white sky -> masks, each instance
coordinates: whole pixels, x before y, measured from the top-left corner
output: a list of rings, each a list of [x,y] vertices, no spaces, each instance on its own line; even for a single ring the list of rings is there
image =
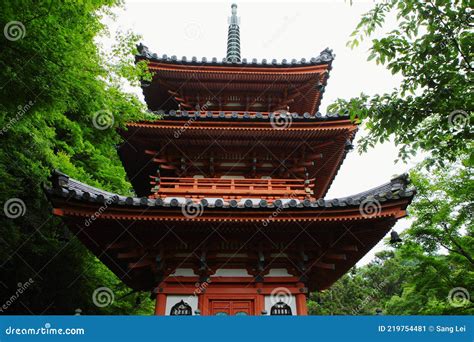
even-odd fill
[[[369,42],[363,42],[355,51],[345,46],[361,15],[373,7],[373,1],[354,1],[351,7],[348,1],[306,1],[302,2],[278,1],[264,1],[254,2],[241,0],[236,2],[238,6],[237,12],[240,17],[241,47],[242,58],[289,60],[314,57],[327,47],[332,48],[336,56],[320,109],[322,113],[326,113],[326,107],[337,98],[348,98],[357,96],[362,92],[369,94],[388,92],[398,85],[399,79],[393,76],[383,67],[367,61]],[[189,1],[126,1],[124,9],[116,11],[117,17],[114,23],[107,21],[111,32],[129,29],[142,36],[142,42],[149,47],[150,51],[161,55],[192,56],[222,59],[226,55],[227,22],[232,2],[224,1]],[[348,155],[329,192],[327,198],[340,197],[360,192],[385,183],[394,175],[406,172],[413,164],[394,163],[398,149],[391,143],[385,143],[360,156],[355,150]],[[367,263],[372,259],[375,252],[382,249],[382,241],[358,263],[359,265]],[[395,228],[399,233],[408,226],[408,220],[404,219],[398,222]],[[131,90],[142,98],[141,89],[137,88]],[[358,138],[364,135],[364,130],[359,130]],[[389,26],[395,22],[390,20]]]

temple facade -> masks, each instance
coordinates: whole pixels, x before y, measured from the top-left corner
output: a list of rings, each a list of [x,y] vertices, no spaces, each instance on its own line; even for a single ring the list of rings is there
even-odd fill
[[[326,289],[345,273],[387,234],[398,219],[406,216],[406,209],[413,196],[406,176],[400,176],[365,192],[341,198],[327,199],[326,194],[348,152],[357,131],[357,124],[346,114],[322,115],[318,110],[329,76],[334,55],[328,48],[309,60],[261,60],[241,58],[239,24],[236,5],[232,5],[232,15],[229,19],[227,53],[226,58],[199,59],[153,54],[143,45],[138,46],[137,61],[146,60],[154,80],[142,83],[145,100],[150,111],[156,114],[156,120],[130,122],[120,133],[125,139],[118,152],[137,197],[127,197],[102,190],[77,181],[58,171],[53,172],[51,186],[47,190],[55,215],[61,216],[79,240],[132,289],[150,291],[156,300],[155,315],[307,315],[306,299],[310,292]]]

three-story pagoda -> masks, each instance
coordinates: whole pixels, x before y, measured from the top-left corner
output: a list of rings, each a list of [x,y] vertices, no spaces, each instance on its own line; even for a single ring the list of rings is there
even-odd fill
[[[407,190],[407,177],[400,176],[374,189],[344,198],[326,199],[326,194],[352,143],[358,126],[345,115],[321,115],[318,110],[330,72],[333,55],[328,48],[315,58],[286,61],[246,59],[240,55],[239,19],[236,14],[237,6],[232,4],[226,59],[159,57],[140,44],[136,60],[147,60],[154,79],[142,85],[147,107],[157,114],[157,120],[127,123],[127,129],[120,132],[125,141],[119,149],[119,154],[137,197],[126,197],[86,185],[55,170],[52,177],[52,187],[47,190],[55,215],[61,216],[79,239],[124,282],[133,289],[151,291],[156,298],[156,315],[307,315],[306,299],[309,292],[326,289],[345,273],[387,234],[398,219],[405,216],[414,191]]]

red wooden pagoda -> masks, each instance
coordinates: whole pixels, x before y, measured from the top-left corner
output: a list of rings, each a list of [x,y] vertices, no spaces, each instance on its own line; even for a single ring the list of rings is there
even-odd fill
[[[233,4],[229,27],[227,57],[220,61],[194,58],[159,57],[140,44],[137,60],[146,60],[154,76],[151,82],[143,83],[144,98],[150,110],[157,114],[157,120],[129,123],[121,133],[125,141],[118,152],[138,197],[126,197],[89,186],[56,171],[52,177],[52,187],[47,190],[56,215],[61,216],[80,240],[127,285],[136,290],[150,290],[156,298],[156,315],[289,315],[307,315],[306,299],[309,292],[328,288],[384,237],[399,218],[404,217],[414,192],[407,189],[407,178],[401,176],[366,192],[342,198],[324,199],[325,195],[352,144],[358,126],[345,115],[321,115],[318,110],[334,56],[328,49],[310,60],[275,61],[240,59],[239,21]]]

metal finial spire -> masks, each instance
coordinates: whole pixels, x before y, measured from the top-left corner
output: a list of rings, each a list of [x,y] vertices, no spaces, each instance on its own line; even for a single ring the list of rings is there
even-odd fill
[[[240,47],[240,28],[239,30],[240,19],[237,15],[237,5],[233,3],[231,7],[232,9],[232,15],[229,19],[228,37],[227,46],[227,60],[234,62],[241,62]]]

